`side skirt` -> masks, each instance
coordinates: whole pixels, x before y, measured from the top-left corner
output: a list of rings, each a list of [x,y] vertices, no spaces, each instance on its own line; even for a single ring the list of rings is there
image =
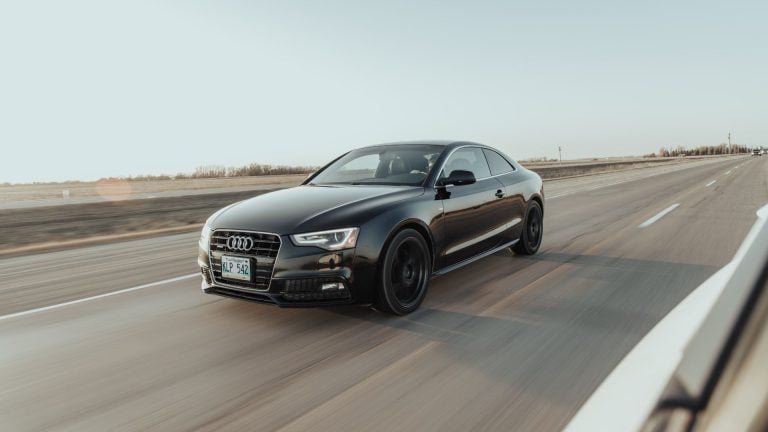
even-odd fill
[[[495,248],[472,257],[460,262],[444,268],[437,271],[433,273],[433,277],[441,276],[465,266],[502,250],[513,246],[520,241],[517,239],[510,242]]]

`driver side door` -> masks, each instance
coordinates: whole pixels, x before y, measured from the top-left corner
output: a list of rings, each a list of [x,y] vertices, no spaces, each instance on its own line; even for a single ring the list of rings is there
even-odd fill
[[[473,184],[457,186],[447,186],[441,194],[444,214],[445,240],[440,256],[441,268],[459,263],[503,244],[506,219],[507,207],[503,199],[505,191],[504,184],[491,175],[490,169],[481,148],[477,147],[463,147],[454,151],[447,161],[440,175],[440,179],[447,178],[452,171],[460,170],[472,172],[477,180]]]

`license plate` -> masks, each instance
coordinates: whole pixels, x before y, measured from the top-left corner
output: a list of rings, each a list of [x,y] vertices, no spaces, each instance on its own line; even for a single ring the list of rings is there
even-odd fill
[[[251,259],[249,258],[226,256],[227,255],[221,257],[221,266],[222,270],[221,273],[223,278],[247,281],[251,281]]]

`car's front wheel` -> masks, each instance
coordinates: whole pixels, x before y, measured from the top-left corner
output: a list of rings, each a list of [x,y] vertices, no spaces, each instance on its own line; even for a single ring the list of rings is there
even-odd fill
[[[527,210],[524,222],[524,227],[518,242],[513,246],[513,250],[518,254],[527,255],[532,255],[536,253],[540,247],[543,235],[543,213],[540,204],[535,201],[531,201]]]
[[[385,253],[381,267],[379,288],[376,307],[383,312],[399,315],[404,315],[416,310],[425,297],[431,273],[431,264],[429,248],[424,238],[416,231],[412,229],[405,229],[395,235]]]

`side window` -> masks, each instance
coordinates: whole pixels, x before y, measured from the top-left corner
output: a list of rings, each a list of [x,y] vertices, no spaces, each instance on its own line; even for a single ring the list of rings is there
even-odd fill
[[[440,177],[448,177],[451,172],[458,170],[470,171],[474,174],[475,178],[480,179],[486,178],[491,176],[489,167],[485,157],[481,149],[476,147],[467,147],[456,150],[449,158],[446,163],[443,171]]]
[[[487,158],[491,173],[494,175],[502,174],[514,171],[515,169],[507,160],[496,152],[491,150],[483,149],[484,154]]]

